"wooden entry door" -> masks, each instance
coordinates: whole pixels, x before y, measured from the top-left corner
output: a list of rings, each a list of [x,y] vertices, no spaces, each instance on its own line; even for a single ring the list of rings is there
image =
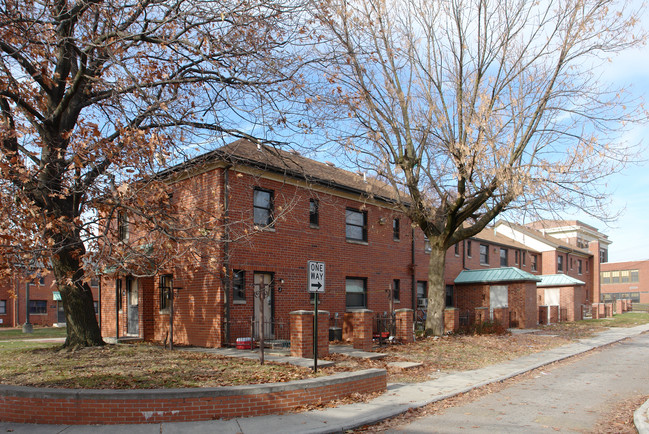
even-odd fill
[[[131,278],[127,278],[126,281],[127,314],[127,334],[137,336],[139,335],[139,293],[137,280]]]
[[[258,325],[261,318],[261,313],[260,304],[263,308],[264,339],[274,339],[273,314],[273,273],[267,273],[255,272],[253,281],[254,285],[254,321],[256,326],[254,328],[254,338],[258,339]]]

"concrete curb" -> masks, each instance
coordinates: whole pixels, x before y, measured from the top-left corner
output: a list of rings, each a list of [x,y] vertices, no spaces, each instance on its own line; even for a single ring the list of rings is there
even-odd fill
[[[649,434],[649,399],[637,410],[634,413],[634,423],[637,430],[639,434]]]

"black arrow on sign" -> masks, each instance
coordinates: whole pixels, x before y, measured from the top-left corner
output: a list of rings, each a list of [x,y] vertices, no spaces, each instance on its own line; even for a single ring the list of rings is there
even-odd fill
[[[323,285],[319,282],[315,283],[313,283],[312,282],[311,287],[316,287],[318,291],[322,286]]]

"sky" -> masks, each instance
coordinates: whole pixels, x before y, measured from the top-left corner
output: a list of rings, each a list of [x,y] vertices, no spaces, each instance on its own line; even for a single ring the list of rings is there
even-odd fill
[[[617,262],[639,260],[649,260],[649,123],[632,126],[626,138],[629,142],[641,144],[639,160],[620,173],[612,176],[608,181],[612,202],[612,211],[621,211],[621,215],[616,221],[604,223],[585,215],[564,216],[566,220],[577,219],[597,228],[609,237],[612,242],[609,248],[609,262]],[[644,99],[649,109],[649,45],[624,52],[615,58],[607,66],[603,78],[629,89],[632,95]],[[643,28],[649,32],[649,12],[645,4],[640,19]],[[642,5],[639,0],[636,5]]]

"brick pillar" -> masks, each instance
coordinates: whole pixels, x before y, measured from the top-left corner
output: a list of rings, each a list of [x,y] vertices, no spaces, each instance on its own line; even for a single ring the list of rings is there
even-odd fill
[[[414,342],[413,315],[413,310],[406,308],[395,310],[396,328],[396,339],[400,342],[405,343],[409,343]]]
[[[329,355],[329,322],[330,312],[322,310],[318,310],[318,357],[325,357]],[[313,354],[309,357],[313,358]]]
[[[605,317],[607,317],[608,318],[613,316],[613,303],[606,303],[605,306]]]
[[[630,299],[628,299],[628,310],[631,311],[633,310],[633,301]]]
[[[606,316],[606,312],[605,303],[599,303],[598,308],[599,306],[599,318],[605,318]]]
[[[368,351],[372,350],[373,326],[372,322],[373,318],[373,311],[366,309],[353,310],[353,348]]]
[[[313,359],[313,329],[314,331],[313,311],[302,310],[290,312],[290,329],[291,351],[291,356],[296,357],[309,358]],[[329,312],[320,310],[318,312],[318,358],[329,355],[329,342],[328,338],[329,316]]]
[[[342,337],[343,341],[348,342],[353,341],[353,312],[347,312],[343,314]]]
[[[505,327],[505,328],[509,328],[509,308],[505,307],[501,308],[494,308],[493,313],[493,321],[499,323]]]
[[[598,319],[600,318],[599,311],[599,303],[593,303],[592,306],[591,313],[592,319]]]
[[[548,324],[549,322],[549,307],[544,305],[538,307],[539,309],[539,324],[544,325]]]
[[[304,358],[313,357],[313,312],[305,310],[296,311],[290,312],[290,330],[291,352],[291,356]]]
[[[449,308],[445,308],[444,313],[444,333],[451,333],[457,331],[459,328],[459,309],[450,307]]]
[[[487,307],[476,307],[475,310],[475,318],[476,324],[480,324],[489,320],[489,308]]]
[[[621,299],[617,299],[615,302],[615,310],[616,314],[620,314],[624,313],[624,301]]]
[[[558,323],[559,321],[559,306],[553,305],[554,306],[549,306],[550,318],[550,323]]]

